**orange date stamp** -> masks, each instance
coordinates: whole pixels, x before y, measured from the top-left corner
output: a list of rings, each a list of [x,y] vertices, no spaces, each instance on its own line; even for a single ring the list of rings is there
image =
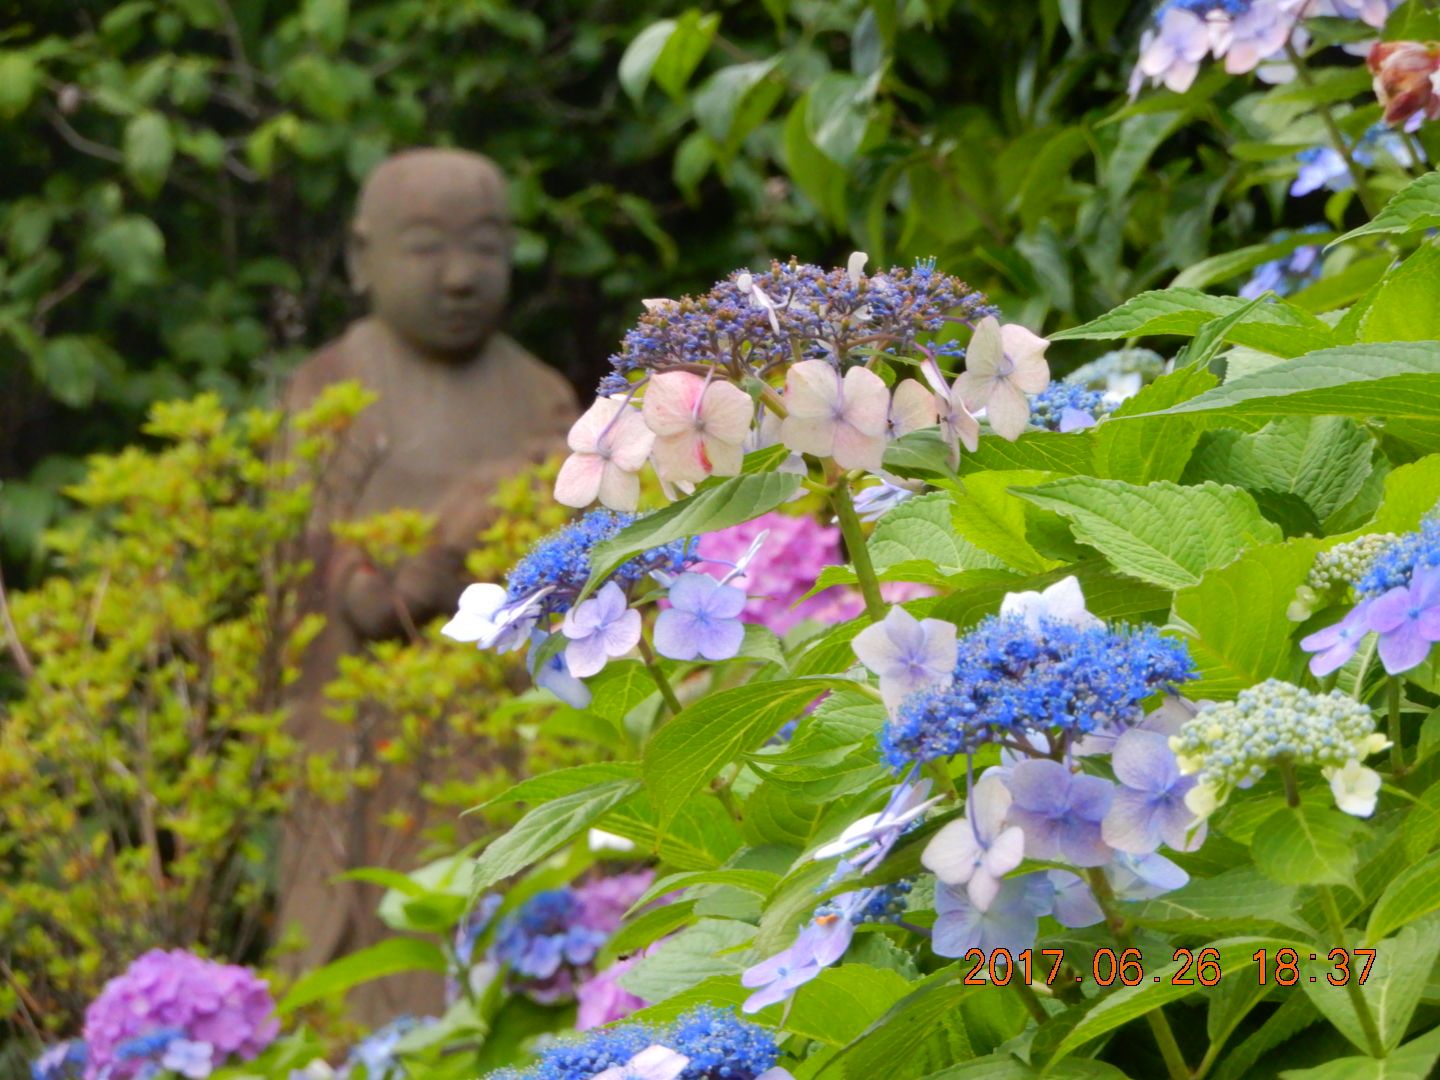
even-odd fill
[[[1014,954],[1002,947],[987,952],[976,947],[965,954],[964,961],[972,965],[961,980],[966,985],[1006,985],[1013,980],[1029,985],[1039,982],[1052,986],[1058,981],[1091,982],[1099,986],[1137,986],[1148,981],[1176,986],[1214,987],[1224,976],[1218,949],[1176,949],[1162,974],[1147,974],[1141,949],[1100,947],[1083,959],[1068,955],[1064,949],[1022,950]],[[1259,985],[1293,986],[1305,981],[1317,984],[1323,975],[1301,973],[1302,955],[1294,948],[1284,947],[1272,952],[1261,948],[1251,958]],[[1333,949],[1322,957],[1329,965],[1322,978],[1333,986],[1346,986],[1353,978],[1358,985],[1365,985],[1375,961],[1376,949]],[[1311,951],[1307,960],[1319,963],[1322,955]]]

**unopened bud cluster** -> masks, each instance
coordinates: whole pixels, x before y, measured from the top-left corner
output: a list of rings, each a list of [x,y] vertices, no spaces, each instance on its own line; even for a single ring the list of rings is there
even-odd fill
[[[1376,559],[1396,542],[1397,537],[1390,533],[1378,533],[1363,536],[1321,552],[1316,558],[1304,584],[1297,589],[1289,614],[1293,621],[1303,621],[1331,603],[1349,599],[1345,592],[1359,583],[1369,574]]]
[[[1375,722],[1369,708],[1338,691],[1322,696],[1273,678],[1241,692],[1235,701],[1207,706],[1169,740],[1183,774],[1199,773],[1201,784],[1212,789],[1221,802],[1231,788],[1257,781],[1276,760],[1287,759],[1298,765],[1341,766],[1351,759],[1362,759],[1388,745],[1384,737],[1375,733]]]

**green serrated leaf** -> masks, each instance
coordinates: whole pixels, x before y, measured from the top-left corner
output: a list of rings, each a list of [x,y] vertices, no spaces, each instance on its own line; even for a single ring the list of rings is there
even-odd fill
[[[594,824],[620,803],[640,790],[640,780],[622,778],[602,782],[571,793],[553,798],[533,808],[517,823],[482,852],[476,863],[472,884],[473,894],[478,894],[554,852]]]
[[[1203,368],[1187,368],[1166,374],[1125,402],[1094,431],[1094,462],[1096,475],[1141,484],[1154,480],[1178,480],[1199,436],[1199,429],[1190,421],[1173,418],[1150,418],[1144,421],[1125,423],[1111,422],[1141,413],[1160,412],[1216,386],[1216,378]]]
[[[1432,854],[1407,868],[1390,882],[1373,908],[1366,930],[1367,943],[1374,945],[1409,923],[1440,909],[1440,853]]]
[[[410,971],[444,972],[447,968],[447,962],[439,946],[434,941],[405,937],[396,937],[347,955],[338,960],[307,973],[296,982],[276,1007],[278,1014],[285,1016],[306,1005],[328,998],[338,997],[355,986],[387,975]]]
[[[1076,539],[1096,547],[1118,571],[1163,587],[1177,589],[1198,584],[1206,571],[1231,563],[1247,546],[1281,540],[1279,529],[1262,517],[1252,497],[1239,489],[1208,483],[1188,488],[1164,481],[1138,487],[1118,480],[1072,477],[1025,489],[1015,489],[1015,495],[1069,519]]]
[[[653,547],[743,523],[770,511],[788,501],[800,487],[802,478],[791,473],[763,472],[734,477],[698,491],[692,496],[639,519],[611,539],[595,546],[591,554],[592,574],[583,592],[586,596],[629,558]]]
[[[668,822],[719,771],[742,754],[758,748],[786,722],[799,716],[808,704],[825,691],[855,685],[848,680],[820,677],[744,685],[717,692],[692,704],[657,730],[645,747],[642,766],[646,789],[653,797],[661,822]]]
[[[1313,540],[1293,540],[1287,543],[1262,546],[1246,551],[1232,564],[1207,571],[1199,583],[1175,594],[1172,626],[1185,640],[1197,669],[1198,681],[1186,685],[1186,694],[1195,699],[1230,699],[1244,689],[1270,677],[1292,678],[1298,663],[1291,639],[1296,625],[1287,618],[1286,609],[1299,585],[1303,584],[1322,544]]]
[[[1206,323],[1246,307],[1248,302],[1234,297],[1212,296],[1194,289],[1174,288],[1143,293],[1089,323],[1051,335],[1051,340],[1103,340],[1155,335],[1194,336]],[[1251,321],[1231,328],[1228,337],[1235,343],[1290,358],[1333,344],[1332,330],[1308,312],[1283,301],[1252,308]]]
[[[1274,880],[1287,884],[1344,884],[1349,882],[1354,872],[1356,857],[1352,839],[1356,820],[1330,807],[1307,803],[1297,807],[1286,807],[1277,811],[1259,825],[1251,841],[1251,850],[1256,866]]]
[[[1204,413],[1241,416],[1332,415],[1435,421],[1440,417],[1440,349],[1435,343],[1397,342],[1350,345],[1326,349],[1231,380],[1216,388],[1165,410],[1168,415]]]
[[[1413,181],[1394,196],[1370,222],[1344,234],[1327,246],[1332,246],[1367,235],[1421,231],[1440,226],[1440,171],[1431,171]]]

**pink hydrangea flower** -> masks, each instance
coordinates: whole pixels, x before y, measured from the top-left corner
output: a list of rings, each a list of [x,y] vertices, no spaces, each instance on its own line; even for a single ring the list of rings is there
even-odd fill
[[[578,1004],[576,1023],[577,1030],[584,1031],[623,1019],[650,1003],[621,987],[618,980],[641,960],[656,950],[660,943],[655,943],[644,950],[618,961],[578,985],[575,992]]]
[[[639,472],[650,455],[656,437],[646,425],[639,410],[618,399],[601,397],[572,426],[568,436],[568,444],[572,452],[562,466],[556,481],[554,495],[558,503],[577,508],[587,507],[598,499],[611,510],[634,511],[639,498]]]
[[[820,360],[806,360],[789,367],[784,398],[789,413],[780,425],[783,445],[796,452],[831,458],[843,469],[879,470],[883,459],[890,406],[889,390],[878,375],[862,367],[853,367],[842,377],[830,363]]]
[[[674,371],[652,375],[646,388],[643,409],[644,422],[656,436],[653,451],[657,471],[663,480],[673,483],[698,483],[710,475],[733,476],[740,472],[745,444],[756,410],[750,396],[731,382],[708,380],[690,372]]]
[[[88,1049],[84,1080],[131,1080],[148,1063],[145,1057],[122,1057],[121,1051],[129,1042],[165,1032],[176,1032],[175,1040],[210,1045],[216,1065],[230,1059],[249,1060],[261,1053],[278,1034],[279,1027],[268,985],[246,968],[206,960],[182,950],[163,951],[155,948],[136,959],[124,973],[110,980],[86,1010],[83,1039]]]
[[[743,557],[760,531],[769,531],[765,544],[743,574],[731,583],[744,589],[749,598],[741,614],[742,621],[765,626],[781,637],[806,620],[827,624],[857,617],[864,608],[862,597],[854,590],[838,587],[829,589],[796,605],[797,600],[810,590],[824,567],[843,564],[839,527],[822,525],[811,517],[772,512],[751,521],[702,536],[699,540],[699,553],[714,565],[710,570],[729,569]],[[893,604],[931,594],[926,587],[906,582],[882,583],[882,595]]]

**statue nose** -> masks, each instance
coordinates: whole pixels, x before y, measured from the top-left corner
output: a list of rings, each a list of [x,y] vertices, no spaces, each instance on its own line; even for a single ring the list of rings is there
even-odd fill
[[[471,293],[478,289],[482,275],[482,269],[478,260],[457,253],[447,258],[442,270],[441,285],[447,292],[458,293]]]

